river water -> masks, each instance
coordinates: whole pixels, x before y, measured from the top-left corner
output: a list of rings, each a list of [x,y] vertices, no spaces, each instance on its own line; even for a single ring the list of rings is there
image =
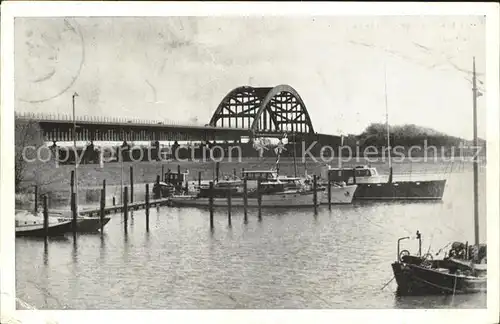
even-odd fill
[[[382,288],[392,277],[391,263],[396,259],[396,241],[400,237],[422,233],[422,250],[435,253],[449,242],[457,240],[473,242],[473,206],[472,172],[449,174],[443,202],[428,203],[357,203],[346,206],[321,207],[315,217],[312,207],[300,210],[263,209],[261,222],[257,216],[257,210],[249,210],[248,223],[244,224],[242,210],[232,209],[232,227],[228,226],[227,209],[216,209],[214,232],[209,229],[209,214],[207,210],[191,208],[152,208],[150,216],[150,231],[146,231],[144,211],[133,211],[125,232],[122,214],[114,214],[102,234],[79,235],[75,242],[71,234],[64,238],[50,239],[46,246],[42,240],[16,237],[16,283],[17,297],[39,309],[186,309],[231,308],[486,308],[486,294],[462,296],[412,297],[395,296],[396,285],[394,281]],[[485,241],[485,215],[484,174],[480,187],[481,242]],[[417,253],[418,242],[414,239],[403,243],[404,248]]]

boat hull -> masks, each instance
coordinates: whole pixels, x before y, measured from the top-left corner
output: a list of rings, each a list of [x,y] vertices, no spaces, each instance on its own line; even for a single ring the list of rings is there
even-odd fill
[[[476,277],[452,274],[434,269],[428,268],[413,264],[408,264],[400,262],[394,262],[392,267],[398,287],[397,292],[400,295],[439,295],[462,294],[468,294],[486,292],[486,277]]]
[[[262,195],[261,207],[313,207],[313,193],[282,193],[284,194]],[[200,206],[209,207],[209,198],[192,196],[173,196],[170,203],[174,206]],[[228,198],[213,198],[213,207],[228,207]],[[237,207],[244,207],[244,201],[243,197],[232,197],[231,201],[231,205]],[[247,198],[247,207],[258,207],[258,199],[251,197]],[[318,204],[322,199],[323,192],[318,192],[317,200]]]
[[[41,224],[33,224],[20,226],[16,226],[16,237],[27,236],[45,237],[46,233],[42,222]],[[49,224],[48,229],[47,236],[61,236],[68,232],[72,230],[72,225],[70,221],[66,221],[53,224]]]
[[[446,183],[446,180],[430,180],[428,181],[405,181],[388,183],[358,183],[356,191],[354,195],[354,200],[382,200],[386,201],[395,200],[442,200]]]
[[[101,222],[99,217],[87,217],[83,218],[77,218],[77,222],[76,229],[77,232],[85,233],[98,232],[101,228]],[[110,221],[111,217],[108,216],[103,219],[103,223],[102,225],[103,227]]]
[[[101,227],[100,217],[77,216],[76,232],[88,233],[95,232],[99,231]],[[71,212],[67,211],[60,211],[58,212],[54,212],[50,213],[51,217],[49,218],[55,218],[59,221],[68,221],[72,222],[72,217],[70,216]],[[103,227],[111,220],[111,216],[105,216],[103,219]]]
[[[348,204],[352,203],[355,193],[357,189],[357,185],[349,185],[342,187],[337,187],[331,186],[331,204]],[[328,204],[328,192],[326,188],[322,193],[320,203],[323,204]]]

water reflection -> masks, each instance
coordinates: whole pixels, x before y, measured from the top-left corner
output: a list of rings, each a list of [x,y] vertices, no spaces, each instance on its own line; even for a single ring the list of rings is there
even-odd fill
[[[73,246],[72,253],[72,258],[73,264],[77,264],[78,260],[78,247],[77,236],[74,236],[73,243],[72,248]]]
[[[44,243],[44,247],[43,262],[44,266],[47,266],[48,264],[48,238],[45,238]]]
[[[448,295],[426,296],[399,296],[395,293],[395,308],[408,309],[413,309],[417,308],[421,309],[428,308],[477,308],[479,304],[484,306],[480,308],[486,308],[486,294],[480,293],[479,294],[463,295]]]
[[[302,209],[262,209],[262,218],[258,217],[258,209],[249,209],[246,223],[242,210],[233,208],[231,228],[228,223],[227,209],[216,210],[214,214],[214,230],[210,229],[208,210],[192,208],[157,208],[155,220],[148,232],[144,223],[145,211],[134,211],[134,218],[138,217],[137,227],[132,220],[130,231],[125,227],[123,215],[115,214],[99,236],[82,234],[71,245],[52,237],[46,247],[43,240],[16,238],[16,288],[20,298],[39,296],[29,301],[38,307],[46,307],[40,292],[43,288],[73,309],[162,309],[225,308],[402,308],[477,308],[486,306],[486,296],[395,297],[396,284],[393,280],[383,287],[393,275],[390,265],[395,258],[397,239],[404,236],[414,236],[417,229],[426,237],[421,250],[434,253],[451,241],[463,239],[471,241],[475,230],[471,227],[473,208],[471,204],[472,186],[463,184],[457,179],[458,185],[450,180],[446,199],[443,204],[427,203],[366,203],[349,206],[321,206],[315,216],[312,208]],[[412,252],[418,251],[418,243],[413,240],[404,244]],[[36,290],[30,282],[34,282],[41,288]],[[45,266],[33,267],[34,259],[37,264]],[[482,226],[480,236],[486,235]],[[72,239],[70,233],[64,240]]]

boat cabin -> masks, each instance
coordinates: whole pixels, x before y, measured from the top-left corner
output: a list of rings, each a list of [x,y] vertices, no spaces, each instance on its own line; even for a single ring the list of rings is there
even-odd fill
[[[171,184],[175,186],[180,185],[182,186],[187,180],[187,177],[189,173],[185,172],[187,173],[166,173],[165,176],[165,182],[169,184]]]
[[[360,182],[368,182],[372,179],[380,177],[376,169],[376,168],[368,166],[357,166],[354,168],[333,168],[329,166],[322,171],[322,178],[326,180],[331,180],[335,182],[344,182],[347,184],[354,184]]]
[[[276,171],[270,170],[264,170],[262,171],[243,171],[242,174],[242,178],[246,178],[248,180],[252,181],[256,181],[259,179],[263,181],[268,181],[277,179],[277,175]]]

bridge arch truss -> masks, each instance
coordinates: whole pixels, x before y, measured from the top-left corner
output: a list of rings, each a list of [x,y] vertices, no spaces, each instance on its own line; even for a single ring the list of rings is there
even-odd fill
[[[278,133],[290,132],[295,133],[314,133],[312,122],[304,102],[296,90],[288,85],[280,85],[273,87],[252,87],[246,86],[235,88],[226,95],[221,102],[212,117],[209,125],[213,127],[246,128],[255,133],[263,132]]]

